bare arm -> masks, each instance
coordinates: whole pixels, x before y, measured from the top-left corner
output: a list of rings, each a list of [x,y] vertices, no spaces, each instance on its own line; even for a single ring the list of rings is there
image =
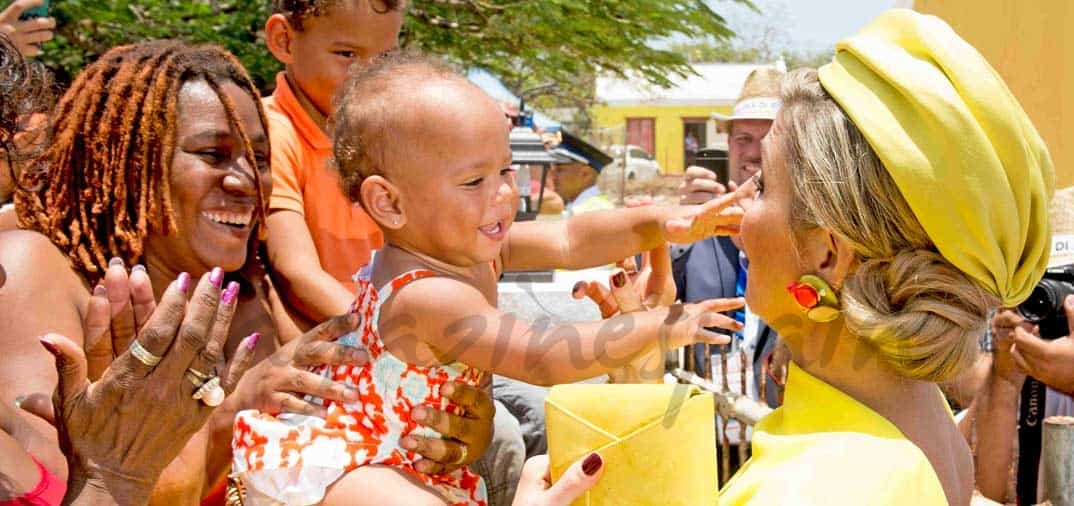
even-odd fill
[[[514,225],[510,231],[502,256],[505,270],[530,270],[554,268],[578,269],[608,264],[656,247],[666,242],[689,243],[716,235],[734,233],[741,218],[741,209],[732,206],[737,200],[738,194],[728,194],[700,206],[652,206],[591,212],[559,222],[527,222]]]
[[[967,419],[973,417],[976,421],[977,444],[976,477],[977,487],[983,495],[997,502],[1006,502],[1011,463],[1014,457],[1013,443],[1017,432],[1017,409],[1020,387],[992,373],[984,384],[967,415]]]
[[[609,372],[655,344],[675,348],[695,342],[726,343],[726,336],[707,331],[706,327],[738,328],[737,322],[719,312],[742,306],[742,299],[727,299],[696,304],[665,307],[618,316],[604,321],[543,327],[526,323],[489,305],[478,290],[460,281],[447,278],[429,278],[412,283],[395,295],[384,307],[380,322],[383,337],[390,350],[407,361],[414,360],[415,348],[405,349],[406,344],[423,342],[435,349],[441,361],[457,360],[474,367],[534,384],[547,385],[577,381]]]
[[[322,268],[316,248],[305,220],[299,213],[287,210],[278,210],[269,215],[267,219],[268,238],[267,245],[270,262],[287,286],[278,286],[284,296],[297,303],[306,316],[318,322],[347,312],[354,297],[340,282]]]
[[[58,382],[52,358],[39,343],[38,337],[50,332],[63,333],[81,346],[83,339],[81,307],[88,299],[88,292],[82,301],[78,297],[78,290],[85,291],[71,270],[66,258],[42,235],[25,231],[13,231],[0,234],[0,262],[7,272],[7,282],[0,291],[0,353],[5,358],[0,364],[0,402],[11,405],[17,396],[41,393],[50,398]],[[50,469],[59,471],[58,478],[67,480],[67,461],[59,447],[55,429],[42,419],[23,413],[19,414],[27,424],[43,436],[41,443],[34,450],[34,456]]]
[[[978,490],[988,498],[1001,503],[1006,501],[1010,476],[1009,470],[1014,457],[1014,442],[1017,431],[1018,401],[1026,373],[1016,365],[1012,355],[1014,332],[1017,327],[1032,327],[1012,310],[999,310],[991,322],[994,349],[989,372],[974,400],[966,419],[976,421],[977,443],[976,481]]]

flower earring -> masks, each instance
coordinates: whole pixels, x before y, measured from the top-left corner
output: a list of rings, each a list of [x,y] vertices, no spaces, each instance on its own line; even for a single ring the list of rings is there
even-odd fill
[[[802,276],[799,280],[788,285],[787,289],[798,305],[806,311],[806,317],[815,322],[822,323],[830,322],[836,319],[840,313],[839,301],[835,292],[826,281],[815,275],[808,274]]]

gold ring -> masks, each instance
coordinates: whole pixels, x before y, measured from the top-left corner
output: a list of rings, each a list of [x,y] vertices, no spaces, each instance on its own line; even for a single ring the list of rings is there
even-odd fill
[[[185,377],[196,387],[194,388],[199,388],[208,381],[211,377],[210,375],[203,373],[192,368],[187,368]]]
[[[464,443],[461,446],[462,449],[458,459],[453,463],[456,465],[463,465],[467,458],[468,454],[468,448]]]
[[[129,352],[139,361],[148,367],[154,367],[160,363],[162,359],[162,357],[153,354],[144,348],[136,338],[131,343],[129,347]]]

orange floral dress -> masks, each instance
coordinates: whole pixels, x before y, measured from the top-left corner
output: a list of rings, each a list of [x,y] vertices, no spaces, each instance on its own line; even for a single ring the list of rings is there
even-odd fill
[[[410,282],[437,274],[427,270],[411,271],[397,277],[379,291],[369,282],[370,266],[366,266],[356,277],[358,292],[351,310],[362,317],[358,330],[338,339],[338,343],[365,348],[371,358],[366,366],[321,367],[314,370],[327,378],[358,389],[360,399],[351,403],[341,403],[312,398],[307,400],[327,406],[327,418],[289,414],[273,415],[245,409],[236,416],[233,439],[233,471],[242,478],[246,491],[246,504],[317,504],[322,500],[327,488],[346,472],[361,466],[377,464],[392,466],[403,470],[439,492],[453,505],[487,505],[487,498],[483,479],[465,467],[449,474],[432,476],[419,473],[413,466],[422,457],[400,446],[400,439],[411,434],[440,438],[438,433],[418,425],[409,415],[415,406],[426,405],[460,414],[460,409],[439,393],[446,382],[458,381],[477,386],[481,380],[481,371],[461,364],[421,367],[403,362],[387,351],[377,329],[381,303]]]

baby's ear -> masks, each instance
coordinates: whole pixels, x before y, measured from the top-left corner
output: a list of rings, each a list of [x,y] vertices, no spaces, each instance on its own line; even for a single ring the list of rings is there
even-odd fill
[[[375,175],[365,178],[362,182],[360,188],[360,197],[362,206],[371,217],[384,229],[395,230],[401,229],[406,223],[407,219],[398,188],[385,178],[379,175]]]

